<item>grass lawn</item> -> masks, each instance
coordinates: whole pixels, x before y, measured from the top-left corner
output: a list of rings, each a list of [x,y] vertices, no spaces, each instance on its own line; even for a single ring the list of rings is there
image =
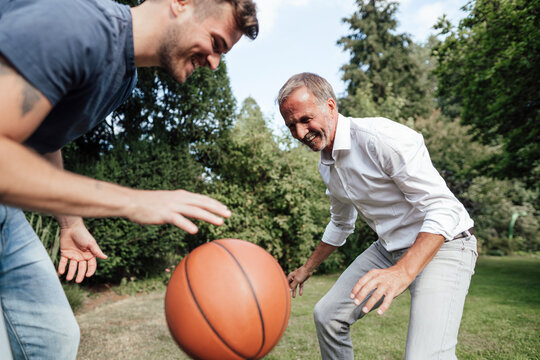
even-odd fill
[[[540,257],[481,257],[478,262],[464,310],[457,351],[458,359],[540,359]],[[81,330],[81,342],[78,359],[188,359],[178,348],[169,335],[163,312],[164,289],[140,295],[117,297],[112,301],[90,309],[84,309],[77,316]],[[352,335],[357,359],[403,359],[410,300],[409,293],[405,292],[393,302],[391,308],[382,317],[372,313],[353,326]],[[332,285],[338,275],[313,276],[305,286],[304,296],[293,299],[291,316],[288,327],[281,341],[265,359],[316,359],[320,357],[312,316],[312,309],[316,302]]]

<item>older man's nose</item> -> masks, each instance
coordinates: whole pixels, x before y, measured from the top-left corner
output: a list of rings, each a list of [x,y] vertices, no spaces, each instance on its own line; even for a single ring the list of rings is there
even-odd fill
[[[309,131],[305,125],[303,124],[297,124],[296,127],[296,132],[299,139],[303,139],[304,137]]]

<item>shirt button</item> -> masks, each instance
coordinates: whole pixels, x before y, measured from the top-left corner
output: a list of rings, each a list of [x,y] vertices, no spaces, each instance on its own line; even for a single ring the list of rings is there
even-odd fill
[[[346,186],[346,190],[349,191],[350,191],[350,187],[348,186]]]

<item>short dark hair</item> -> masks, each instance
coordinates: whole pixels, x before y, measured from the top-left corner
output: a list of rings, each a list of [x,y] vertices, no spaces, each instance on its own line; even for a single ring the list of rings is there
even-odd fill
[[[244,35],[253,40],[258,36],[259,28],[256,5],[252,0],[196,0],[195,3],[198,8],[202,11],[207,10],[198,6],[203,6],[207,3],[212,2],[219,5],[226,2],[232,5],[234,18],[238,28]]]
[[[277,99],[276,98],[279,108],[294,91],[300,88],[305,87],[314,95],[320,105],[324,104],[331,98],[337,103],[336,97],[332,87],[327,80],[316,74],[305,72],[291,76],[279,91]]]

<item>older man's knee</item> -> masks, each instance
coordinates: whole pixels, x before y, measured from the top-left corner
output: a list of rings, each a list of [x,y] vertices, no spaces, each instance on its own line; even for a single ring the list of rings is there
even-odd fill
[[[315,306],[313,312],[314,320],[317,325],[323,325],[327,323],[329,319],[329,313],[331,309],[328,309],[328,308],[323,301],[323,299],[321,299]]]
[[[317,327],[321,327],[325,328],[332,329],[332,331],[340,331],[345,326],[344,322],[340,319],[337,311],[337,307],[333,304],[329,303],[323,298],[315,305],[313,313],[315,323]]]

